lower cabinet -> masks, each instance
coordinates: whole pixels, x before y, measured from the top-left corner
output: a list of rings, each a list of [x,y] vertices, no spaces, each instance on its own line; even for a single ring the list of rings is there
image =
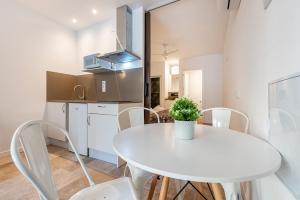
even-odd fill
[[[88,147],[102,152],[111,154],[115,154],[112,146],[113,138],[118,132],[117,121],[117,116],[113,115],[95,114],[88,114]]]
[[[142,106],[137,103],[89,103],[88,106],[88,141],[89,155],[90,157],[106,161],[112,163],[116,164],[119,168],[125,162],[117,156],[113,149],[113,139],[116,134],[118,134],[118,113],[122,110],[126,108],[131,107]],[[129,118],[125,116],[120,117],[120,123],[128,128],[129,122]]]
[[[54,123],[60,127],[66,129],[67,121],[67,114],[66,116],[67,110],[67,105],[66,103],[48,102],[47,105],[47,121]],[[47,132],[48,139],[49,138],[54,139],[60,141],[66,141],[66,139],[63,133],[62,133],[58,130],[49,126]]]
[[[69,106],[69,115],[68,119],[69,123],[69,136],[72,141],[72,142],[79,154],[84,155],[88,155],[88,149],[87,144],[88,140],[87,129],[87,104],[74,103],[70,103]],[[73,151],[74,150],[70,147],[69,146],[69,150]]]
[[[70,137],[79,154],[83,155],[87,155],[94,158],[116,164],[118,167],[125,163],[116,154],[113,149],[113,139],[116,134],[118,134],[118,113],[124,109],[130,107],[142,106],[140,103],[91,103],[87,104],[77,103],[64,103],[48,102],[47,107],[48,111],[47,116],[48,120],[57,124],[61,127],[67,129]],[[53,144],[68,148],[67,141],[64,135],[58,131],[49,127],[48,130],[48,137],[56,143]],[[122,127],[129,127],[129,118],[126,114],[120,117],[120,123]]]

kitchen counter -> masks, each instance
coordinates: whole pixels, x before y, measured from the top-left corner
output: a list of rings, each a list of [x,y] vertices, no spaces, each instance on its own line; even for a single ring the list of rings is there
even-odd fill
[[[140,102],[124,101],[104,101],[88,100],[50,100],[46,102],[54,102],[69,103],[105,103],[118,104],[133,103],[142,103]]]
[[[97,103],[97,101],[93,100],[50,100],[46,102],[54,102],[69,103]]]

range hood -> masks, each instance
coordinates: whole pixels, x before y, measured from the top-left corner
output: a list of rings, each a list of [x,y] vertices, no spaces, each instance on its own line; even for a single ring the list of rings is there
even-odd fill
[[[118,8],[117,7],[116,26],[117,24],[116,31],[116,51],[102,55],[98,56],[98,59],[101,59],[115,64],[119,63],[123,63],[132,62],[140,59],[138,56],[133,53],[132,52],[132,12],[130,8],[126,5],[123,6]]]
[[[118,63],[124,63],[131,62],[141,59],[138,56],[126,49],[122,50],[120,50],[113,52],[98,56],[97,58],[100,59],[113,63],[117,64]]]
[[[95,54],[89,55],[84,57],[84,72],[97,73],[107,72],[114,71],[120,71],[133,68],[138,68],[141,66],[139,62],[134,62],[140,60],[140,57],[132,52],[132,39],[133,41],[132,35],[133,31],[132,24],[132,12],[130,8],[126,5],[124,6],[117,8],[116,17],[116,31],[115,35],[116,39],[116,51],[104,54]]]

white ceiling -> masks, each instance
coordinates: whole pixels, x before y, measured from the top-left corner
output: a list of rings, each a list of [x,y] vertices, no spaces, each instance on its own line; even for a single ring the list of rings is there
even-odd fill
[[[179,51],[169,57],[172,59],[179,59],[199,55],[223,52],[224,37],[226,29],[228,14],[226,9],[220,9],[220,2],[226,2],[222,0],[182,0],[175,3],[158,9],[151,12],[152,29],[152,53],[161,53],[163,50],[161,43],[169,43],[169,50],[179,49]],[[117,7],[127,4],[132,7],[143,6],[147,10],[176,0],[15,0],[24,6],[58,23],[66,26],[74,30],[78,30],[110,18],[114,16]],[[154,61],[164,61],[162,56],[151,56]],[[92,15],[92,8],[98,11],[97,15]],[[71,23],[73,18],[76,18],[78,22],[75,24]]]
[[[161,43],[169,43],[169,50],[178,49],[178,52],[169,56],[168,60],[176,60],[196,56],[209,54],[222,53],[224,44],[224,38],[226,30],[229,12],[224,8],[220,7],[219,0],[183,0],[156,10],[151,13],[151,48],[152,54],[162,53],[163,49]],[[163,56],[152,55],[151,58],[153,62],[164,61]]]
[[[116,8],[125,4],[128,4],[132,7],[142,5],[147,8],[150,8],[155,5],[159,5],[162,3],[168,2],[171,0],[15,0],[22,4],[26,7],[48,18],[75,30],[77,30],[86,27],[114,16],[115,10]],[[92,15],[92,9],[96,9],[98,11],[97,15]],[[72,21],[73,17],[77,19],[77,23],[73,25]]]

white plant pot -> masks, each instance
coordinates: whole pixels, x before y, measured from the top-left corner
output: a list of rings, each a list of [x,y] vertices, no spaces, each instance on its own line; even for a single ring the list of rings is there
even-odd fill
[[[195,121],[179,121],[175,120],[175,130],[176,138],[180,139],[189,140],[193,139],[194,135],[195,127]]]

